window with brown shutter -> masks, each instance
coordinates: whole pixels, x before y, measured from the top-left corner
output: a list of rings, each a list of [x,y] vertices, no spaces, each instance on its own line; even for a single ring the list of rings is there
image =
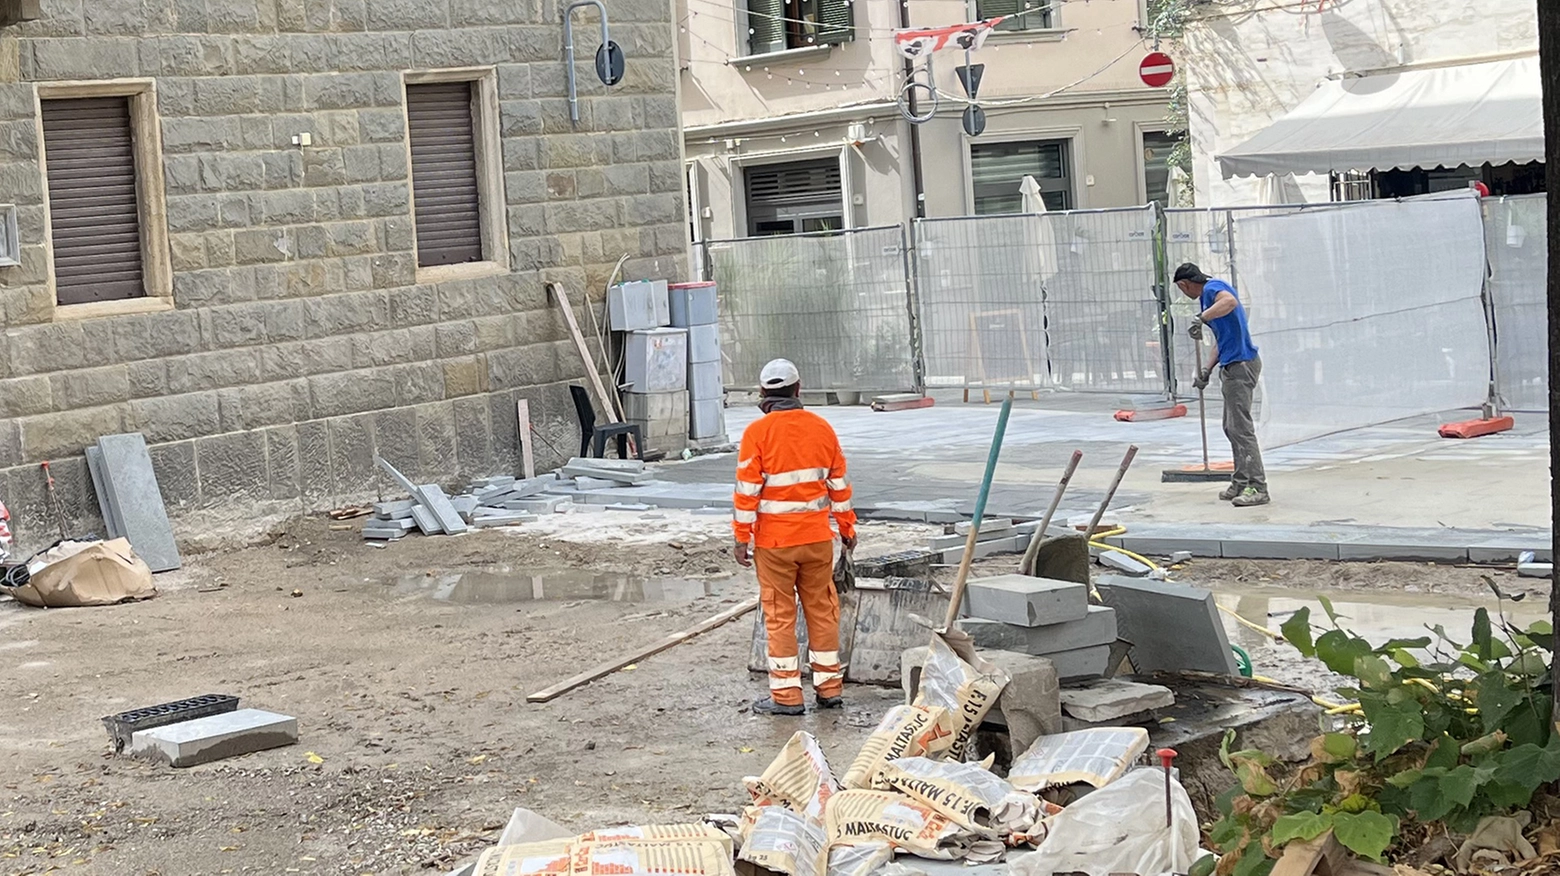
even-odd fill
[[[138,199],[136,151],[130,96],[42,99],[41,111],[57,303],[67,305],[145,297],[140,203]]]
[[[431,267],[475,262],[484,260],[481,191],[478,158],[478,130],[475,101],[477,83],[470,81],[416,83],[406,85],[407,112],[412,172],[414,215],[419,267]]]

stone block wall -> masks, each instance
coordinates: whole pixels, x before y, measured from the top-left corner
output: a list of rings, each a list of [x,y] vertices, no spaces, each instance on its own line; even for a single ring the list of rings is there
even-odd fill
[[[578,16],[580,123],[570,126],[562,53],[561,2],[501,0],[43,0],[40,19],[0,29],[0,202],[17,204],[22,265],[0,268],[0,489],[24,547],[47,541],[55,531],[38,462],[50,459],[66,517],[76,529],[102,526],[81,454],[101,433],[144,432],[176,532],[184,540],[225,524],[321,510],[374,496],[381,486],[371,459],[381,453],[416,479],[458,486],[467,477],[518,471],[515,400],[528,398],[533,422],[565,455],[576,449],[577,424],[567,385],[585,382],[586,369],[543,283],[558,281],[574,300],[583,330],[620,255],[628,277],[683,278],[686,222],[670,4],[659,0],[612,0],[612,35],[628,55],[627,77],[613,90],[601,87],[590,66],[597,31],[593,14]],[[35,82],[154,79],[173,283],[172,309],[85,319],[63,318],[49,285]],[[401,74],[456,67],[495,68],[510,268],[481,278],[418,283]],[[539,466],[558,456],[538,441]],[[310,131],[314,144],[300,149],[290,139]]]

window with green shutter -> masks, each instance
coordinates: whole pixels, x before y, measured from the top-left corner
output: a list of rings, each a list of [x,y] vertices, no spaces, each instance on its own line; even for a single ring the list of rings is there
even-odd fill
[[[974,0],[974,15],[979,21],[1001,16],[1007,18],[996,26],[996,31],[1018,31],[1047,29],[1055,27],[1052,4],[1055,0]]]
[[[748,0],[749,54],[757,55],[788,50],[840,44],[854,40],[852,0]]]

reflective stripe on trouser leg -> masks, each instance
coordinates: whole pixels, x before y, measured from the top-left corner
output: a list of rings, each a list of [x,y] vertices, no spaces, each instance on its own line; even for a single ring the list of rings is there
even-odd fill
[[[803,696],[800,675],[799,647],[796,627],[797,609],[796,582],[796,564],[788,555],[788,549],[772,549],[760,548],[753,553],[760,589],[760,598],[764,615],[771,696],[776,703],[783,705],[803,705]]]

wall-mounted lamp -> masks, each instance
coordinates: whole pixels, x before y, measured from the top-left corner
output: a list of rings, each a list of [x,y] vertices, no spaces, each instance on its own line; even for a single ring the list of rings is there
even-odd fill
[[[571,122],[577,124],[579,118],[575,68],[575,52],[572,25],[572,14],[576,9],[587,6],[594,6],[600,14],[601,44],[596,53],[595,62],[597,76],[605,86],[614,86],[622,80],[625,69],[625,58],[621,47],[610,39],[606,9],[601,0],[574,0],[565,9],[563,15],[565,46],[566,73]]]

